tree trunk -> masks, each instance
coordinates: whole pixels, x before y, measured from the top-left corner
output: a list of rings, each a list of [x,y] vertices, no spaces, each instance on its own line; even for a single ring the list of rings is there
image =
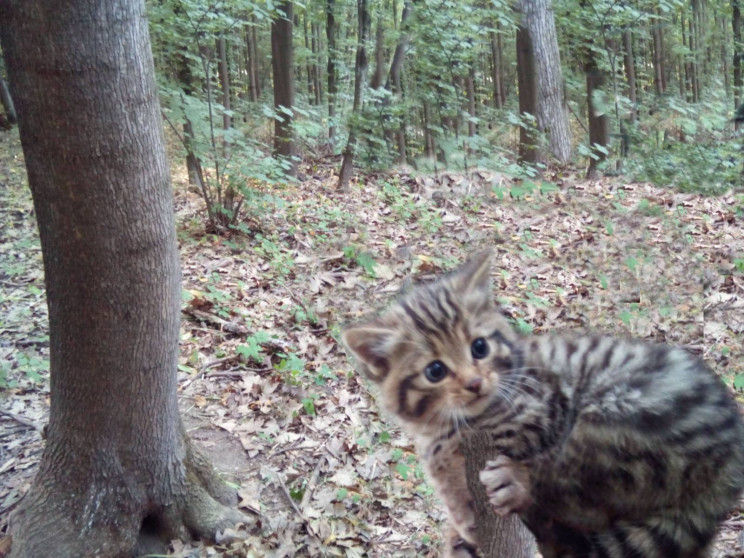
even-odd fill
[[[479,519],[477,526],[477,536],[480,543],[480,550],[484,558],[533,558],[535,554],[536,544],[533,536],[516,515],[512,514],[506,517],[499,517],[493,511],[484,488],[479,478],[479,472],[485,468],[486,461],[494,456],[485,455],[481,449],[489,446],[488,433],[477,432],[465,439],[461,444],[461,449],[466,460],[466,470],[469,489],[473,497],[475,508],[475,514]]]
[[[552,0],[521,0],[518,5],[522,16],[522,26],[529,32],[537,78],[537,120],[539,130],[548,135],[550,151],[560,163],[565,164],[570,160],[572,147],[572,138],[569,124],[555,24]]]
[[[226,43],[224,35],[218,38],[216,43],[217,53],[219,63],[218,67],[219,73],[220,88],[222,93],[221,100],[222,105],[226,112],[223,112],[223,129],[228,130],[231,126],[231,117],[227,111],[231,111],[230,85],[228,64]]]
[[[272,62],[274,89],[275,130],[274,147],[275,155],[287,160],[289,165],[288,174],[292,176],[296,174],[295,148],[292,111],[295,90],[292,36],[293,36],[293,1],[283,0],[277,6],[278,16],[272,21],[271,32]]]
[[[327,0],[326,9],[326,30],[328,55],[327,64],[328,98],[329,129],[328,131],[329,143],[333,149],[335,145],[335,135],[336,131],[335,116],[335,103],[337,91],[335,56],[336,58],[336,35],[334,5],[334,0]]]
[[[632,45],[632,37],[630,29],[626,29],[623,34],[624,56],[624,63],[627,82],[628,97],[632,104],[631,113],[631,122],[635,122],[637,118],[637,97],[636,90],[635,63]]]
[[[246,35],[246,39],[248,50],[248,63],[249,97],[252,102],[257,101],[260,97],[260,85],[258,77],[258,58],[257,35],[257,24],[255,20],[255,16],[251,15],[250,23]]]
[[[362,109],[364,88],[366,84],[368,63],[366,45],[370,30],[370,21],[367,0],[357,0],[358,14],[358,43],[355,61],[355,82],[354,87],[353,114],[358,115]],[[353,125],[350,129],[346,147],[343,154],[342,164],[339,176],[338,188],[343,191],[348,191],[350,181],[353,169],[353,161],[356,149],[356,131]]]
[[[744,96],[744,85],[742,77],[742,62],[744,58],[744,44],[742,40],[741,5],[741,0],[732,0],[732,25],[734,49],[733,60],[733,77],[734,99],[734,108],[737,109],[740,105]],[[739,129],[741,123],[737,122],[736,129]]]
[[[409,1],[405,1],[401,16],[400,25],[400,35],[393,57],[388,78],[385,87],[395,97],[400,101],[402,96],[401,77],[405,55],[409,40],[408,20],[410,16],[413,4]],[[396,142],[398,149],[398,162],[402,164],[406,162],[406,151],[407,153],[405,127],[406,125],[405,116],[403,116],[396,132]]]
[[[521,162],[534,164],[540,161],[541,157],[536,130],[536,118],[538,98],[537,93],[537,78],[532,46],[529,33],[524,27],[520,26],[516,31],[517,68],[519,96],[519,110],[523,121],[520,127],[519,158]]]
[[[493,93],[493,103],[495,108],[499,109],[503,108],[505,101],[503,93],[503,54],[500,30],[497,23],[497,30],[490,33],[491,51],[493,63],[492,71]]]
[[[382,10],[380,10],[378,14],[376,29],[375,50],[375,69],[370,84],[370,88],[374,90],[382,86],[385,69],[384,56],[384,32],[385,28],[383,20]]]
[[[475,137],[477,130],[476,121],[477,115],[476,110],[475,87],[475,72],[471,62],[470,69],[465,81],[468,103],[468,112],[469,116],[468,125],[468,134],[471,138]]]
[[[592,154],[590,158],[587,173],[587,179],[597,179],[597,166],[606,159],[606,149],[609,142],[609,120],[607,114],[599,112],[595,102],[597,94],[604,88],[606,79],[604,73],[599,68],[593,51],[587,49],[587,60],[585,64],[588,118],[589,128],[589,141]]]
[[[311,44],[313,56],[313,88],[315,96],[315,105],[320,106],[323,101],[323,93],[321,69],[319,62],[320,58],[321,43],[319,26],[316,22],[311,24],[312,40]]]
[[[653,43],[654,82],[656,94],[660,95],[665,92],[665,88],[663,72],[663,38],[661,30],[661,18],[657,17],[653,21],[652,27]]]
[[[306,63],[307,85],[308,100],[309,104],[313,104],[315,98],[314,89],[314,85],[315,83],[313,73],[312,62],[309,56],[306,55],[307,58]],[[311,51],[310,40],[308,33],[307,10],[303,11],[303,34],[304,38],[305,52],[314,52],[314,47]]]
[[[104,556],[129,556],[136,552],[137,536],[144,521],[156,527],[164,537],[183,536],[187,531],[204,538],[244,517],[223,504],[233,503],[231,494],[191,446],[178,414],[177,367],[180,314],[180,274],[171,190],[144,1],[119,0],[46,2],[39,0],[5,0],[0,6],[0,41],[7,63],[10,87],[18,108],[20,133],[41,239],[49,313],[51,366],[50,413],[46,444],[37,476],[13,519],[13,558]]]
[[[17,116],[12,98],[10,92],[4,79],[0,76],[0,103],[2,104],[7,122],[11,126],[17,124]]]

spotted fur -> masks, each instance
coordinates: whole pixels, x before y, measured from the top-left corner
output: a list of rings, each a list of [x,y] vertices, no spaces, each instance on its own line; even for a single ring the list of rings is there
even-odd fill
[[[489,462],[480,477],[497,513],[517,513],[535,535],[543,558],[704,558],[720,522],[737,502],[744,483],[744,427],[736,405],[720,380],[698,359],[678,348],[600,336],[518,336],[494,305],[489,286],[489,255],[482,252],[458,271],[429,284],[416,286],[378,317],[344,330],[344,342],[360,362],[363,372],[379,386],[381,402],[416,440],[427,472],[449,512],[450,521],[460,538],[447,535],[447,557],[474,555],[477,542],[472,503],[468,494],[460,442],[470,429],[489,433]]]

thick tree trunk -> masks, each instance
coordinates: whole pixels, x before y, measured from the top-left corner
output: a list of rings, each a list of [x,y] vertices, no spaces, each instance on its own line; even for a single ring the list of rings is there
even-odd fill
[[[49,310],[51,366],[50,411],[46,445],[36,479],[13,519],[13,558],[108,556],[131,556],[143,521],[157,526],[165,538],[192,533],[208,537],[243,516],[224,506],[231,498],[204,460],[194,453],[182,427],[178,411],[176,375],[180,313],[180,274],[167,160],[143,1],[107,0],[92,3],[74,0],[52,3],[36,0],[7,0],[0,4],[0,39],[7,63],[10,86],[19,111],[19,127],[41,239]]]
[[[529,117],[536,118],[538,99],[534,55],[529,33],[525,28],[520,26],[516,31],[517,68],[519,96],[519,111],[523,121],[520,127],[519,158],[521,162],[534,164],[540,161],[541,155],[536,132],[536,122],[528,121]]]
[[[461,443],[461,449],[466,460],[466,467],[468,487],[473,497],[475,508],[475,514],[479,519],[477,526],[477,535],[480,542],[480,550],[484,558],[534,558],[536,546],[534,537],[515,514],[504,517],[497,516],[493,511],[484,488],[479,478],[479,472],[485,468],[486,461],[495,457],[484,454],[482,449],[489,446],[488,433],[474,433]]]
[[[366,48],[370,30],[370,21],[367,0],[357,0],[358,14],[358,43],[355,61],[355,76],[353,110],[353,115],[357,115],[362,111],[364,86],[366,85],[368,60]],[[352,125],[349,134],[346,147],[343,154],[341,170],[340,169],[338,188],[343,191],[348,190],[353,168],[353,161],[356,149],[356,131]]]
[[[292,42],[293,30],[293,1],[283,0],[277,6],[278,15],[272,22],[271,31],[272,63],[274,86],[274,109],[276,113],[274,147],[275,154],[286,159],[290,165],[288,174],[296,175],[295,148],[292,111],[295,90],[294,77],[293,46]]]
[[[335,104],[337,91],[336,60],[336,30],[334,8],[334,0],[327,0],[326,9],[326,26],[327,48],[328,55],[327,62],[328,102],[329,127],[328,131],[329,143],[333,149],[335,145],[336,126],[335,121]]]
[[[571,159],[572,137],[568,117],[557,38],[552,0],[521,0],[518,8],[522,15],[522,26],[529,32],[537,77],[537,120],[539,130],[548,135],[550,153],[561,163],[565,164]]]

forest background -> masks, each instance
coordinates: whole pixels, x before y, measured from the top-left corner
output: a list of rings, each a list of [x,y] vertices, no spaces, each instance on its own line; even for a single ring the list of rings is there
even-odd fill
[[[337,345],[339,325],[377,308],[411,275],[422,279],[450,268],[479,246],[496,246],[498,300],[516,327],[525,332],[571,327],[629,334],[683,345],[707,358],[735,390],[744,387],[743,332],[744,253],[741,136],[735,121],[742,99],[740,2],[639,2],[431,2],[214,2],[165,0],[147,5],[164,120],[169,132],[185,290],[178,392],[189,429],[239,488],[241,506],[255,521],[217,545],[172,543],[172,555],[282,556],[286,555],[437,556],[442,511],[427,486],[409,441],[379,416]],[[1,133],[3,231],[0,237],[2,328],[0,386],[10,397],[2,415],[0,514],[6,530],[8,514],[27,490],[42,446],[41,429],[48,411],[48,339],[40,256],[16,133]],[[735,556],[740,522],[732,518],[717,552]],[[4,127],[13,125],[13,111],[3,83]],[[551,53],[559,63],[548,68],[537,53]],[[550,118],[567,123],[559,135]]]

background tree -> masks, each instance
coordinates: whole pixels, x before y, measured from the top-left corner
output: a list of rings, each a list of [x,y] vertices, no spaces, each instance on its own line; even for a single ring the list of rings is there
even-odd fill
[[[519,3],[518,8],[522,17],[522,25],[529,35],[532,48],[537,80],[537,119],[538,129],[548,135],[550,152],[560,163],[567,163],[571,156],[572,141],[564,95],[564,86],[553,11],[551,0],[527,0]]]
[[[91,3],[69,0],[53,5],[41,1],[15,0],[0,4],[0,39],[6,58],[11,89],[18,108],[20,133],[41,237],[49,311],[51,363],[51,405],[46,445],[36,479],[15,516],[11,556],[19,558],[53,555],[63,557],[132,555],[143,523],[167,539],[191,533],[208,538],[243,516],[228,506],[234,499],[186,437],[178,410],[176,375],[180,314],[180,276],[170,184],[143,1],[113,0]]]
[[[296,165],[293,160],[295,156],[295,144],[293,127],[295,87],[294,76],[293,47],[293,2],[289,1],[279,2],[277,17],[272,21],[271,34],[271,44],[274,91],[275,125],[274,148],[275,153],[285,159],[292,162],[289,171],[290,176],[296,174]]]

